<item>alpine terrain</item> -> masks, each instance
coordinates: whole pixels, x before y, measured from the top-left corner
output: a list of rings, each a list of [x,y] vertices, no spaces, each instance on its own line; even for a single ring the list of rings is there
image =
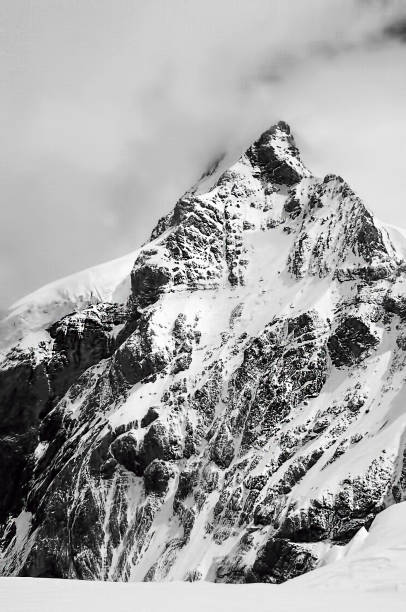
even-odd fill
[[[316,177],[304,166],[288,124],[281,122],[264,132],[236,162],[226,156],[216,162],[156,226],[149,242],[128,256],[50,284],[16,303],[1,324],[0,405],[0,563],[1,575],[123,581],[283,582],[335,559],[357,533],[367,531],[379,512],[406,499],[406,238],[402,231],[378,222],[341,176]]]

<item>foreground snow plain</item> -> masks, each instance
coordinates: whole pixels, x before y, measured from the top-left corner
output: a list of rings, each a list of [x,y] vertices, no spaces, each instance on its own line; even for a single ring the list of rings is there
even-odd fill
[[[258,584],[246,585],[230,585],[205,582],[191,583],[180,582],[158,583],[127,583],[24,578],[0,578],[0,611],[5,612],[79,612],[83,611],[146,612],[251,612],[259,611],[282,612],[297,610],[304,612],[332,612],[337,611],[356,612],[404,612],[406,605],[406,501],[390,507],[377,516],[368,533],[363,527],[346,547],[337,548],[325,566],[281,585]]]

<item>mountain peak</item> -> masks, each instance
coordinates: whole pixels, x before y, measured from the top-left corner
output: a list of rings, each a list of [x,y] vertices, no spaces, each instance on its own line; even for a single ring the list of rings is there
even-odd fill
[[[261,134],[261,136],[246,150],[246,155],[253,166],[258,168],[266,180],[273,182],[276,184],[291,186],[299,182],[304,176],[310,176],[310,172],[305,167],[302,161],[292,133],[289,125],[282,120],[277,123]]]
[[[208,170],[197,190],[186,193],[155,229],[151,240],[130,257],[57,283],[22,300],[5,323],[19,339],[0,363],[0,553],[2,574],[108,580],[195,580],[280,582],[321,565],[324,560],[386,506],[406,499],[404,383],[406,371],[405,239],[378,223],[342,178],[332,175],[317,179],[304,167],[289,127],[282,121],[268,129],[227,170],[225,158]]]

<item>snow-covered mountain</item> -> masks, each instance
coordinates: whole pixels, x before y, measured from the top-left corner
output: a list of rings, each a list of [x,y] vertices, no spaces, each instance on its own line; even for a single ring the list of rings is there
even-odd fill
[[[1,574],[12,575],[139,581],[174,580],[232,582],[282,582],[335,559],[358,531],[368,529],[375,516],[386,507],[406,499],[406,240],[402,231],[378,222],[340,176],[315,177],[303,164],[289,127],[281,122],[269,129],[228,169],[225,158],[216,163],[155,227],[149,242],[131,255],[46,286],[17,303],[1,324],[2,356],[0,375],[0,474]]]

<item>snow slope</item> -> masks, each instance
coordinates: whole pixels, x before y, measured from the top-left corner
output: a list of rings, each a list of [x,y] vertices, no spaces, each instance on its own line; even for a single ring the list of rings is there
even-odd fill
[[[359,612],[404,611],[406,604],[406,502],[382,512],[373,522],[369,534],[362,529],[341,552],[342,558],[314,571],[280,585],[221,585],[204,582],[195,584],[174,582],[158,584],[128,584],[21,578],[0,578],[0,609],[5,612],[53,612],[56,608],[60,612],[97,610],[99,612],[110,611],[113,605],[116,612],[128,612],[134,609],[144,612],[189,612],[193,610],[197,612],[245,612],[249,609],[256,612],[279,611],[324,612],[328,609],[332,612]]]
[[[100,302],[116,302],[123,303],[127,300],[130,293],[130,273],[139,251],[134,251],[120,258],[92,267],[50,283],[20,299],[11,306],[7,315],[0,323],[0,349],[6,349],[29,333],[46,328],[69,313]]]

